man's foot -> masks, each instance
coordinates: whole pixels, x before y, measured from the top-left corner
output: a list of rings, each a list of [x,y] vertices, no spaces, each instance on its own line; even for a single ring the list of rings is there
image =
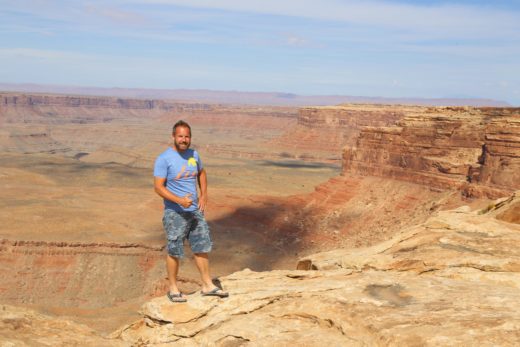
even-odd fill
[[[168,299],[172,302],[176,303],[180,303],[187,302],[187,300],[183,295],[182,293],[174,293],[168,292],[167,295]]]
[[[222,298],[228,297],[229,295],[229,293],[225,292],[221,289],[217,287],[215,287],[215,288],[207,292],[201,291],[201,294],[204,296],[216,296]]]

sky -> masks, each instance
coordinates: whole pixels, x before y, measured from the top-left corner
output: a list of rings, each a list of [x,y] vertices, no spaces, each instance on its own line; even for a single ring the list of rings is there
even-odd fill
[[[81,1],[59,0],[0,0],[0,83],[26,83],[102,87],[171,89],[197,89],[280,92],[308,95],[333,95],[441,98],[489,98],[520,105],[520,0],[499,1],[390,0],[386,1],[314,0],[101,0]]]

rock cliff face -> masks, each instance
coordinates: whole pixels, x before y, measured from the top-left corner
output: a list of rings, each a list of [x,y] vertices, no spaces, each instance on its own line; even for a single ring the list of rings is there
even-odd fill
[[[395,126],[385,127],[366,127],[362,129],[354,145],[346,147],[343,154],[343,173],[350,174],[374,175],[410,181],[442,189],[449,188],[461,189],[466,195],[474,196],[485,195],[497,197],[520,187],[520,108],[448,108],[424,108],[408,113]]]

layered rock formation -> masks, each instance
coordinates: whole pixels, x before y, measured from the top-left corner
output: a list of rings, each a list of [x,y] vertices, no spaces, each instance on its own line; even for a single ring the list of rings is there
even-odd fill
[[[391,126],[407,112],[417,108],[413,106],[371,105],[339,105],[341,106],[305,107],[299,109],[298,120],[297,124],[286,131],[281,137],[276,140],[274,144],[283,145],[289,150],[298,151],[300,159],[317,158],[339,161],[341,150],[346,144],[352,143],[357,136],[361,127],[368,126]]]
[[[247,269],[219,279],[231,297],[224,299],[203,297],[198,294],[188,295],[188,302],[184,304],[172,304],[164,297],[157,298],[142,306],[142,319],[115,332],[112,337],[119,340],[150,345],[176,343],[186,346],[207,345],[294,345],[317,346],[330,345],[369,346],[426,346],[447,345],[514,346],[520,344],[520,251],[520,225],[504,221],[503,216],[518,209],[520,197],[516,195],[493,204],[486,210],[472,211],[468,208],[440,212],[423,224],[404,230],[390,240],[369,248],[354,250],[340,250],[310,256],[300,261],[298,270],[289,271],[253,272]]]
[[[487,195],[497,197],[520,187],[520,108],[461,108],[448,107],[444,108],[424,108],[414,112],[410,112],[393,127],[366,127],[362,129],[354,146],[346,147],[343,154],[343,173],[350,174],[372,175],[406,180],[442,189],[449,188],[462,189],[466,195],[473,196]]]
[[[110,306],[136,298],[148,297],[164,290],[163,254],[161,247],[156,247],[134,244],[85,243],[1,240],[0,245],[0,275],[3,279],[0,284],[0,299],[4,302],[52,307],[70,307],[79,306],[92,309]],[[12,276],[12,271],[16,271],[16,276]]]

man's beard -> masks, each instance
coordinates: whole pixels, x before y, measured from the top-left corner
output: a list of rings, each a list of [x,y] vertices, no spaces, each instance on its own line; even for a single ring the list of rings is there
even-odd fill
[[[176,146],[177,151],[183,151],[187,150],[190,146],[190,143],[188,143],[184,144],[184,145],[180,143],[174,142],[175,148]]]

